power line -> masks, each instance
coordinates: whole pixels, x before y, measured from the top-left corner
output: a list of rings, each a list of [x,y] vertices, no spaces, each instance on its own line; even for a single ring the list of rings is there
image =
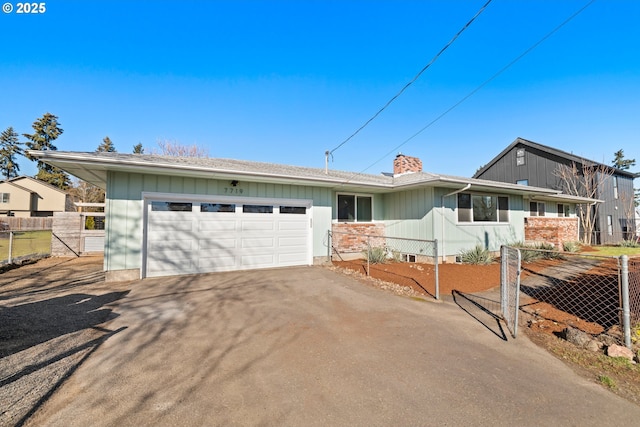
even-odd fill
[[[388,152],[382,157],[358,173],[363,173],[380,162],[416,137],[437,122],[472,96],[528,54],[549,38],[555,33],[572,20],[597,0],[590,0],[590,1],[549,32],[539,40],[494,74],[470,92],[457,102],[440,114],[426,125],[397,146]]]
[[[427,65],[422,68],[414,78],[410,81],[380,109],[351,135],[339,144],[338,146],[331,150],[326,152],[326,156],[331,155],[355,136],[362,130],[380,114],[393,102],[412,84],[443,54],[446,49],[450,47],[453,43],[472,23],[486,8],[490,4],[492,0],[488,0],[478,11],[456,34],[431,60]]]

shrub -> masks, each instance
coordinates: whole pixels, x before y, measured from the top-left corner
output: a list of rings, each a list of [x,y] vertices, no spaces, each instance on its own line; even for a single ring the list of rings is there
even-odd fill
[[[491,264],[494,260],[494,256],[486,249],[481,245],[476,245],[473,249],[460,251],[459,255],[460,255],[461,262],[468,264]]]
[[[363,251],[366,260],[373,264],[380,263],[385,263],[387,259],[387,251],[385,247],[372,247],[368,250]]]
[[[574,253],[579,251],[581,247],[581,246],[580,242],[574,241],[568,241],[563,243],[563,250],[566,252]]]
[[[534,248],[545,252],[540,252],[542,258],[547,259],[553,259],[562,258],[560,252],[551,244],[545,243],[535,244]]]
[[[634,240],[628,240],[624,239],[626,240],[621,241],[619,245],[622,247],[636,248],[640,247],[640,243],[638,241]]]
[[[535,261],[539,259],[551,259],[562,258],[560,252],[556,250],[552,244],[546,243],[538,243],[533,245],[522,242],[516,242],[509,245],[520,249],[521,253],[521,261],[527,263]]]

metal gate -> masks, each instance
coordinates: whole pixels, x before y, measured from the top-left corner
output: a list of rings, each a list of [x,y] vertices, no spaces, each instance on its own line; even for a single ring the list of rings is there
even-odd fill
[[[506,246],[501,246],[501,272],[500,276],[501,294],[501,311],[503,319],[513,338],[517,337],[520,284],[521,260],[521,254],[519,249]]]

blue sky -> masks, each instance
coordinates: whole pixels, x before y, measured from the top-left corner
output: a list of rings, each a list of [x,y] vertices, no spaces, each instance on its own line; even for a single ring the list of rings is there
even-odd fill
[[[487,0],[397,1],[128,1],[45,1],[46,13],[25,15],[14,12],[0,14],[0,34],[3,40],[0,58],[0,131],[12,125],[19,134],[32,132],[31,124],[48,111],[58,116],[64,133],[55,143],[60,151],[93,151],[109,135],[119,152],[129,153],[138,142],[149,152],[162,139],[206,148],[211,156],[324,168],[324,152],[335,148],[357,129],[419,72],[483,5]],[[422,158],[425,171],[469,177],[519,136],[609,164],[615,151],[623,148],[627,158],[640,158],[640,2],[633,0],[598,0],[511,67],[420,134],[409,139],[584,6],[590,0],[495,0],[419,79],[357,136],[334,152],[330,168],[375,173],[390,171],[397,151]],[[35,163],[20,161],[22,174],[36,174]]]

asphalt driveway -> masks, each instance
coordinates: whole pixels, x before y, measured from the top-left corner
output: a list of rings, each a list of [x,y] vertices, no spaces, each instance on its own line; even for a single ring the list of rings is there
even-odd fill
[[[403,425],[499,426],[556,425],[635,425],[640,417],[639,407],[576,375],[562,363],[522,337],[505,341],[453,303],[426,302],[398,296],[364,285],[353,278],[322,267],[293,268],[151,279],[114,285],[119,294],[99,279],[73,289],[92,300],[111,294],[90,308],[109,312],[108,322],[86,326],[103,337],[58,389],[40,403],[36,412],[26,420],[26,425],[105,426],[152,425],[276,425],[305,426],[347,425],[376,426]],[[12,307],[11,299],[1,300],[4,308]]]

